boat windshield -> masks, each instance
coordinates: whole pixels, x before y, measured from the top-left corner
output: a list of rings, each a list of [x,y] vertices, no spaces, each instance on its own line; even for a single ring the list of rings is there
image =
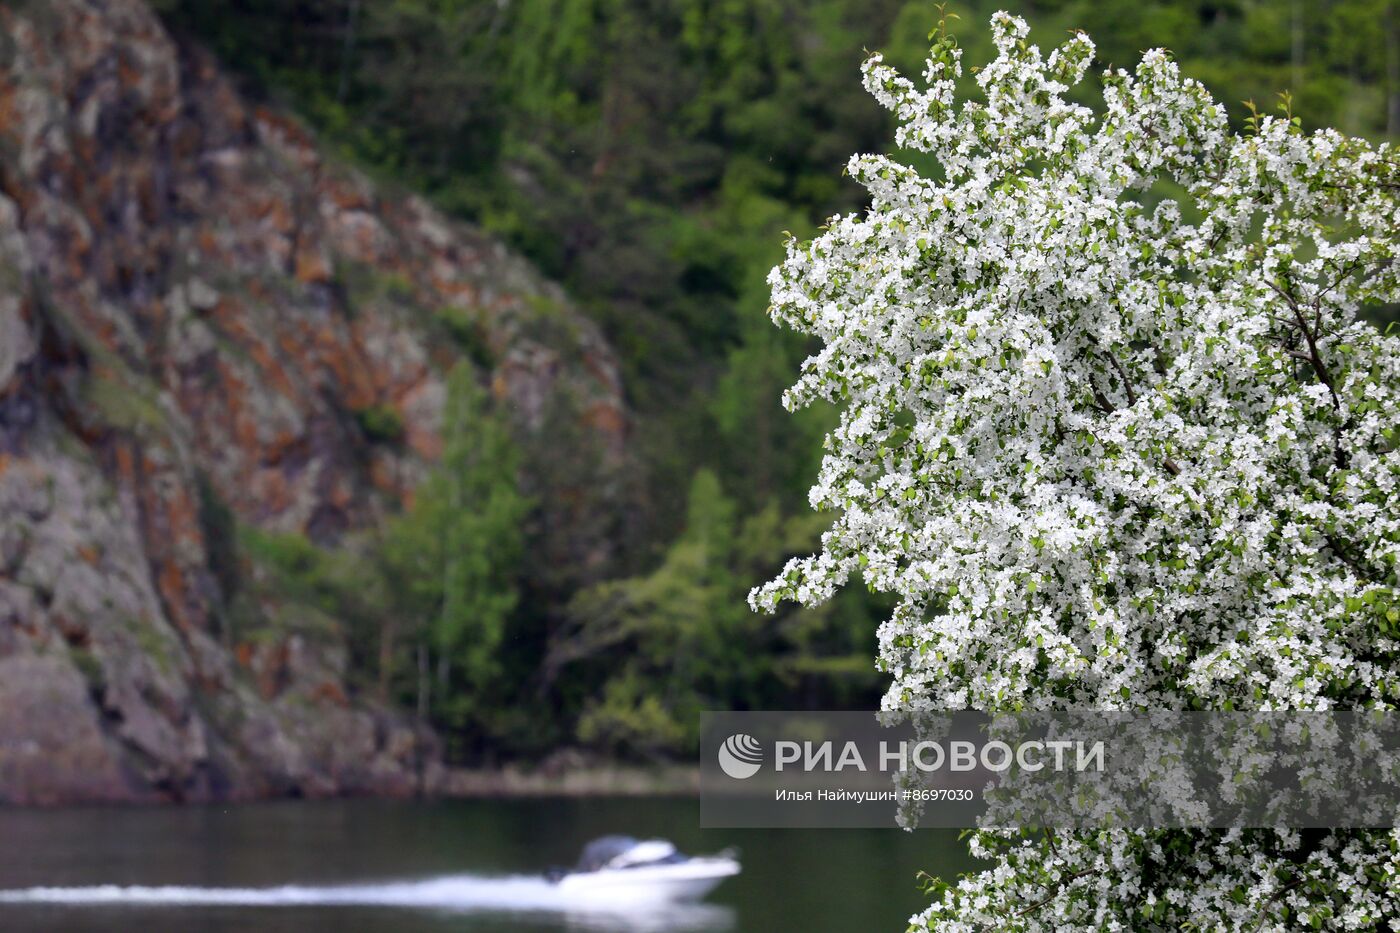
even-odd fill
[[[638,865],[658,863],[669,859],[677,854],[675,846],[670,842],[663,840],[649,840],[638,843],[630,849],[616,857],[610,865],[618,868]]]
[[[654,864],[678,858],[679,854],[673,844],[668,841],[657,839],[641,841],[629,836],[615,835],[602,837],[591,842],[584,847],[575,870],[587,872],[608,868],[623,868]]]
[[[596,871],[606,866],[619,856],[634,848],[639,843],[635,838],[621,835],[612,835],[596,839],[586,845],[582,851],[576,867],[577,871]]]

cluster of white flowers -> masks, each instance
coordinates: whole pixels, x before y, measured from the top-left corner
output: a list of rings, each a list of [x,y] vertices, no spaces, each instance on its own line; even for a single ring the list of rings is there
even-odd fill
[[[784,401],[794,409],[821,397],[841,407],[811,504],[839,513],[817,556],[792,561],[750,600],[764,610],[787,598],[817,604],[857,573],[899,602],[880,632],[880,667],[893,676],[885,709],[1313,709],[1400,706],[1400,403],[1400,343],[1357,317],[1364,303],[1400,301],[1400,157],[1391,149],[1326,131],[1305,135],[1288,116],[1254,118],[1245,135],[1231,132],[1223,109],[1161,51],[1148,52],[1134,72],[1107,72],[1102,114],[1064,98],[1093,59],[1093,43],[1079,35],[1045,59],[1019,19],[999,13],[992,23],[998,56],[977,75],[984,100],[955,101],[961,51],[945,37],[931,49],[923,90],[872,56],[864,68],[865,86],[899,118],[899,144],[931,155],[940,168],[930,177],[883,156],[856,155],[848,169],[873,197],[865,215],[835,217],[815,241],[789,244],[786,261],[771,274],[774,319],[824,342]],[[1393,833],[1103,833],[1058,838],[979,834],[974,846],[996,866],[953,887],[917,922],[933,929],[1297,928],[1400,929],[1400,837]]]

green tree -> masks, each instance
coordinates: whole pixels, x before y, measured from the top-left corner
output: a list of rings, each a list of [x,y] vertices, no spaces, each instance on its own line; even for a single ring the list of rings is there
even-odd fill
[[[693,752],[700,712],[708,708],[778,708],[799,693],[810,705],[843,707],[874,700],[875,690],[868,608],[855,593],[821,608],[788,611],[771,620],[753,615],[743,606],[743,593],[752,583],[773,572],[784,557],[810,547],[825,521],[821,516],[785,518],[774,502],[743,518],[713,470],[701,469],[694,474],[687,499],[685,528],[654,571],[637,577],[608,581],[583,590],[570,605],[566,625],[556,633],[545,659],[546,679],[570,677],[592,687],[578,714],[577,740],[616,753],[645,757]]]
[[[414,637],[417,665],[416,694],[419,713],[453,731],[482,731],[486,700],[498,675],[497,650],[517,601],[522,548],[521,526],[530,504],[517,490],[518,455],[508,428],[495,416],[470,367],[459,364],[450,375],[443,430],[444,448],[441,464],[416,491],[412,508],[389,524],[383,544],[384,565],[398,605],[417,621]],[[435,700],[431,680],[439,685]]]

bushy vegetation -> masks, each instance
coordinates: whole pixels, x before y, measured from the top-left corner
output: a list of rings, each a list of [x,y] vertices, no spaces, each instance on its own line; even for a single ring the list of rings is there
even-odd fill
[[[494,569],[496,593],[516,592],[488,626],[497,660],[447,662],[449,693],[477,691],[470,714],[428,708],[439,724],[467,735],[460,747],[530,753],[567,740],[640,755],[684,749],[698,707],[865,704],[879,693],[872,667],[877,613],[865,593],[845,594],[828,608],[755,621],[738,606],[742,593],[793,553],[810,549],[824,525],[809,514],[805,493],[833,413],[818,407],[787,417],[778,400],[809,348],[802,337],[770,327],[765,274],[782,256],[781,230],[809,237],[826,216],[858,208],[864,193],[839,175],[850,152],[886,149],[892,122],[853,80],[867,48],[916,73],[927,52],[931,4],[896,0],[160,0],[174,28],[205,42],[257,93],[291,105],[358,163],[429,192],[442,207],[502,235],[559,281],[604,327],[622,357],[629,400],[639,416],[634,441],[639,493],[613,522],[621,545],[603,583],[557,565],[526,521],[519,568],[510,583]],[[1390,0],[1149,0],[1131,5],[1112,0],[972,1],[951,6],[967,22],[983,21],[999,6],[1026,12],[1046,46],[1079,27],[1098,37],[1101,63],[1130,63],[1151,46],[1171,47],[1185,74],[1203,79],[1240,127],[1248,98],[1268,109],[1284,89],[1309,121],[1372,137],[1400,131],[1400,25]],[[420,695],[417,658],[398,650],[358,652],[366,671],[388,670],[406,698]],[[441,614],[443,598],[390,596],[389,616],[404,616],[394,645]],[[525,494],[540,509],[562,486],[521,439]],[[965,55],[971,64],[994,57],[986,30],[967,29]],[[393,426],[369,411],[359,419],[370,440],[393,441]],[[1103,89],[1091,75],[1070,98],[1097,104]],[[384,548],[415,546],[390,532]],[[433,658],[449,651],[444,642],[427,639]]]

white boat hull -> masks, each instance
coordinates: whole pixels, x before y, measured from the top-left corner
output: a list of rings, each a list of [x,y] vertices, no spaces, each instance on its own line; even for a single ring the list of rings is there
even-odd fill
[[[704,897],[725,879],[739,874],[740,866],[735,859],[717,857],[691,859],[684,862],[572,873],[566,875],[557,883],[561,892],[587,899],[686,901],[697,900]]]

